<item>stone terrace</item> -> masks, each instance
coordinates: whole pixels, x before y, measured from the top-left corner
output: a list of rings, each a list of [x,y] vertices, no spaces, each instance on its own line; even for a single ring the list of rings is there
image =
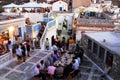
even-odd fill
[[[35,51],[31,53],[31,57],[28,58],[26,62],[20,63],[18,63],[15,61],[12,62],[3,68],[0,69],[0,80],[41,80],[39,79],[32,78],[33,75],[32,72],[33,69],[36,64],[39,63],[40,60],[42,59],[46,59],[47,55],[48,57],[50,53],[53,53],[50,51],[45,51],[39,50],[35,50]],[[100,76],[102,73],[94,64],[89,61],[88,57],[84,56],[83,61],[83,62],[80,66],[80,73],[73,79],[76,80],[101,80],[101,77]],[[108,79],[103,78],[103,80],[107,80]],[[67,80],[65,79],[59,79],[62,80]],[[54,78],[53,80],[55,80]]]

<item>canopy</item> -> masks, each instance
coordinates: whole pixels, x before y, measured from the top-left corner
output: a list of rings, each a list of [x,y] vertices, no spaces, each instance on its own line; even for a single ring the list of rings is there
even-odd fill
[[[4,6],[2,7],[4,8],[10,8],[16,7],[20,6],[13,3],[12,3]]]
[[[95,12],[99,12],[99,9],[95,7],[89,7],[84,10],[86,11]]]
[[[43,8],[52,7],[52,5],[44,2],[45,3],[38,3],[43,6],[41,7]]]
[[[81,6],[77,8],[76,7],[75,12],[79,13],[80,12],[84,12],[86,8],[86,7]]]
[[[12,3],[7,5],[3,6],[3,8],[11,8],[15,7],[16,8],[21,8],[19,7],[24,8],[38,8],[42,7],[43,8],[51,7],[52,5],[51,4],[43,3],[39,3],[39,4],[35,2],[30,2],[26,3],[22,5],[17,5]]]
[[[28,2],[30,3],[26,3],[21,6],[21,7],[28,8],[33,8],[42,7],[42,5],[35,2]]]

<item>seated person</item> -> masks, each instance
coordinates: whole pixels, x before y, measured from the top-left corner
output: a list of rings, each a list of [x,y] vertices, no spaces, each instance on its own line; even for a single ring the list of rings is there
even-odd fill
[[[48,66],[47,72],[48,71],[47,73],[49,78],[52,79],[53,78],[55,73],[56,67],[52,66]]]
[[[70,64],[64,67],[64,69],[63,73],[64,77],[67,77],[71,71],[73,71],[72,67],[72,63],[70,63]]]
[[[56,68],[57,67],[52,66],[48,66],[48,70],[47,68],[48,74],[53,75],[54,75]]]
[[[73,57],[73,62],[75,61],[75,63],[73,63],[73,68],[74,69],[76,70],[76,67],[78,69],[79,68],[80,58],[76,57]]]
[[[59,57],[59,58],[63,56],[63,54],[59,48],[57,52],[57,53]]]
[[[72,61],[72,65],[73,71],[71,72],[70,73],[71,76],[73,77],[77,75],[79,71],[79,64],[77,59],[73,59]]]
[[[49,60],[50,60],[50,65],[53,65],[54,62],[53,55],[52,53]]]
[[[40,70],[43,71],[45,70],[45,64],[44,60],[41,60],[40,63]]]
[[[58,60],[59,58],[59,57],[56,52],[55,54],[54,52],[53,59],[54,62]]]
[[[40,66],[41,65],[37,64],[34,69],[34,77],[40,77],[38,78],[42,77],[42,80],[46,80],[45,74],[41,73],[40,70]]]
[[[55,71],[55,76],[56,78],[60,78],[63,77],[63,73],[64,69],[62,65],[60,64],[59,63]]]

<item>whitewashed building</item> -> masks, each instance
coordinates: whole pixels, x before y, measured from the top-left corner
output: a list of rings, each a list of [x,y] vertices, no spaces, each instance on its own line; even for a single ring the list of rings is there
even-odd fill
[[[53,3],[52,7],[52,11],[68,11],[68,4],[66,2],[60,1],[56,1],[58,2]]]
[[[19,37],[20,35],[23,40],[24,38],[24,30],[25,22],[25,18],[24,17],[14,16],[13,17],[9,16],[0,16],[1,20],[0,21],[0,39],[5,36],[6,38],[10,38],[12,42],[13,41],[14,41],[15,36],[19,35]]]

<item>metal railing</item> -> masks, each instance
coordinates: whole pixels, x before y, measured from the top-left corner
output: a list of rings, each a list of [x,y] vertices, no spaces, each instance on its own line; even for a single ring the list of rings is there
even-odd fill
[[[54,14],[51,12],[47,13],[43,13],[43,17],[46,18],[48,18],[52,16]]]
[[[50,29],[56,25],[56,20],[51,20],[53,21],[48,22],[42,36],[40,40],[40,47],[43,48],[44,46],[45,39],[48,31]]]
[[[99,19],[93,19],[89,18],[89,19],[82,18],[78,18],[77,24],[89,24],[98,25],[96,24],[101,25],[114,25],[114,21],[112,20]]]

